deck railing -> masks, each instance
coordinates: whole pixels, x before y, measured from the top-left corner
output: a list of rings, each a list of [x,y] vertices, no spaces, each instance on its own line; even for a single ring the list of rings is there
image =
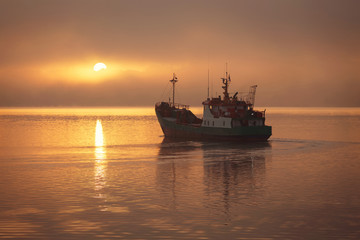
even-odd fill
[[[169,103],[170,107],[174,107],[180,109],[184,109],[184,108],[188,110],[189,109],[189,105],[179,104],[181,103],[176,103],[174,104],[170,103],[170,105]]]
[[[189,105],[186,105],[178,103],[172,104],[174,103],[168,102],[166,103],[168,103],[170,107],[174,107],[179,109],[183,109],[186,108],[184,109],[189,110]],[[161,105],[162,102],[157,102],[156,105],[157,107]]]

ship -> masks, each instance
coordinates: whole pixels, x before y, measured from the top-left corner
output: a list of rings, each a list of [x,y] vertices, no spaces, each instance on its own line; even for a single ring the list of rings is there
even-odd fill
[[[263,141],[267,141],[272,134],[272,127],[265,125],[265,114],[266,110],[260,111],[254,110],[255,96],[257,85],[251,86],[249,92],[241,94],[237,91],[234,95],[230,96],[228,91],[231,80],[230,75],[226,72],[225,77],[221,78],[223,86],[223,96],[213,97],[209,98],[209,86],[208,89],[208,96],[206,100],[202,102],[203,108],[203,114],[202,118],[197,117],[189,108],[189,105],[175,103],[175,84],[179,81],[174,72],[173,77],[170,81],[172,84],[172,102],[170,98],[168,102],[159,102],[155,104],[155,112],[161,128],[166,138],[171,138],[193,140],[241,141],[246,142]]]

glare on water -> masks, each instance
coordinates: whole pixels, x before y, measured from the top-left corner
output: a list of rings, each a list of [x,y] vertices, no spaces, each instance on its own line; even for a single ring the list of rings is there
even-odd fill
[[[95,135],[95,146],[98,147],[102,147],[104,144],[103,130],[101,120],[97,120],[96,124]]]
[[[104,138],[102,125],[101,120],[98,119],[96,122],[95,135],[95,190],[98,191],[104,188],[106,184],[106,169],[107,167],[106,152],[104,144]],[[103,195],[100,193],[98,193],[98,196],[100,197]]]
[[[96,124],[95,135],[95,156],[96,160],[101,160],[106,158],[106,153],[104,145],[104,141],[103,130],[101,120],[97,120]]]

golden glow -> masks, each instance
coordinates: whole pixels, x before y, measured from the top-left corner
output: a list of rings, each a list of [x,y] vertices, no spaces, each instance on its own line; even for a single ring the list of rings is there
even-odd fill
[[[106,177],[107,161],[105,160],[101,160],[97,159],[95,162],[94,169],[95,189],[96,190],[98,191],[104,188],[106,184]],[[101,198],[102,196],[100,192],[97,196]]]
[[[153,107],[120,107],[122,108],[114,107],[88,108],[62,108],[57,108],[0,108],[0,114],[4,115],[8,114],[13,115],[34,115],[50,114],[60,116],[66,116],[70,115],[77,116],[116,116],[120,115],[125,116],[154,116],[154,111]],[[202,108],[193,108],[198,109],[202,110]],[[101,120],[100,120],[99,129],[101,124]]]
[[[97,160],[101,160],[106,158],[106,152],[104,147],[102,146],[100,147],[96,147],[95,150],[95,157]]]
[[[95,137],[95,146],[98,147],[102,147],[104,145],[103,134],[103,130],[101,120],[97,120],[96,126]]]
[[[97,160],[101,160],[106,158],[106,152],[104,147],[104,143],[103,130],[101,120],[97,120],[95,132],[95,157]]]
[[[26,76],[27,81],[38,84],[56,82],[62,82],[76,85],[80,83],[97,83],[112,80],[120,81],[130,74],[131,76],[151,78],[163,79],[168,76],[166,75],[159,77],[158,74],[164,68],[171,68],[174,72],[177,68],[174,71],[173,65],[166,65],[165,63],[128,61],[113,59],[107,59],[106,70],[94,71],[93,64],[95,59],[90,57],[89,59],[84,60],[80,59],[75,61],[36,63],[28,63],[24,65],[11,65],[4,67],[0,67],[0,75],[4,78],[22,79]]]
[[[104,141],[103,130],[101,120],[97,120],[96,124],[95,133],[95,167],[94,171],[95,185],[95,190],[99,191],[100,190],[105,187],[106,181],[106,170],[107,166],[106,155],[106,151],[104,147]],[[102,194],[100,192],[98,196],[98,197],[102,198]]]
[[[115,61],[113,62],[109,62],[106,67],[96,65],[92,68],[88,66],[92,64],[88,61],[83,62],[76,62],[68,63],[70,62],[60,63],[52,63],[38,67],[34,66],[32,69],[40,69],[40,72],[34,73],[30,73],[30,76],[34,75],[37,79],[39,78],[55,81],[59,80],[63,82],[67,82],[75,84],[81,82],[91,83],[95,83],[104,81],[109,80],[118,79],[126,74],[130,72],[136,75],[143,75],[141,74],[149,68],[138,63],[124,63]]]
[[[99,71],[103,69],[106,69],[108,67],[103,63],[97,63],[95,64],[93,69],[95,70],[93,71]]]

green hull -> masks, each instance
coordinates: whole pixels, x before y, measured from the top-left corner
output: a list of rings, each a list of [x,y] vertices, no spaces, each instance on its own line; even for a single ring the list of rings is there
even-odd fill
[[[157,111],[156,113],[157,117],[161,127],[166,137],[184,138],[191,139],[200,139],[204,140],[209,139],[223,139],[227,140],[248,141],[266,141],[272,134],[272,130],[271,126],[243,126],[231,128],[206,127],[198,125],[186,124],[180,124],[170,120],[172,118],[163,118]]]

